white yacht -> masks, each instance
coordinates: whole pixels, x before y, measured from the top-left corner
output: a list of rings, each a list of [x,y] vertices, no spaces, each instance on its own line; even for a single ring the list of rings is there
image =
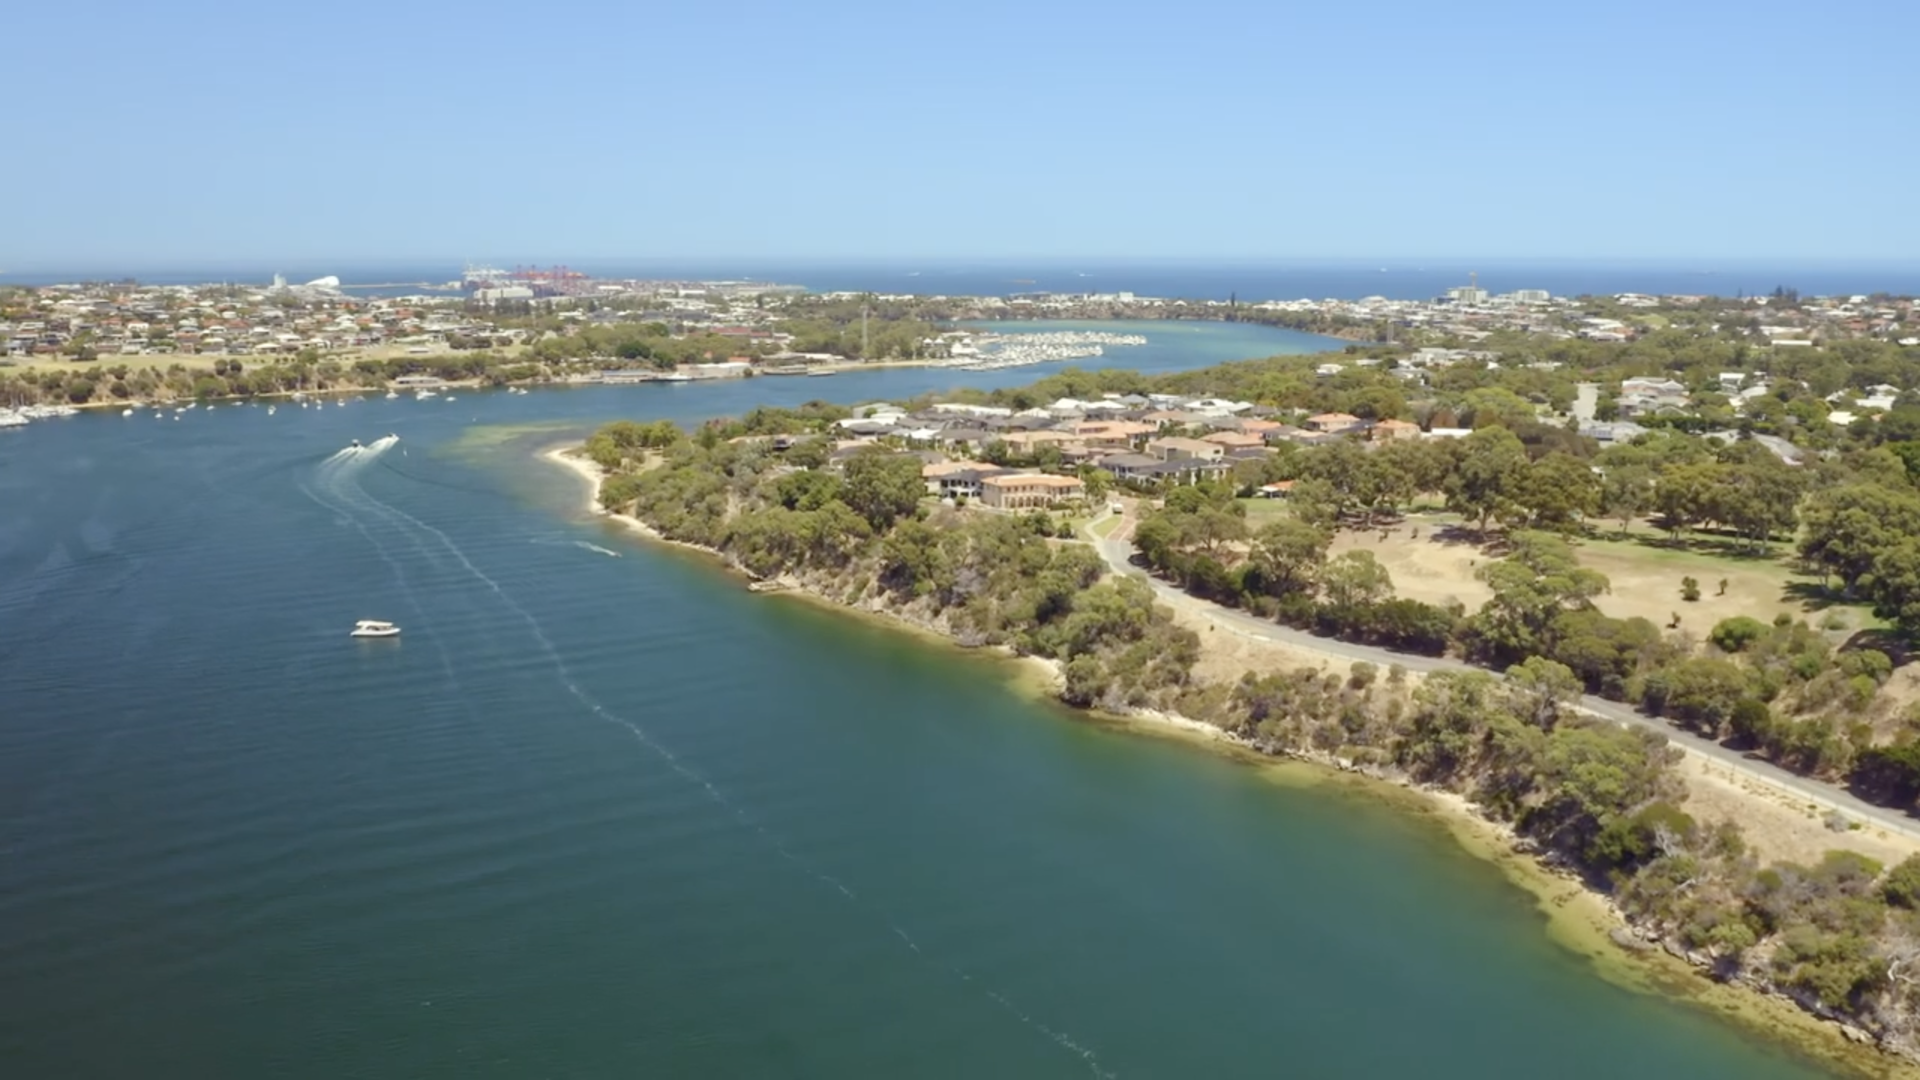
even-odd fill
[[[350,637],[372,638],[397,637],[401,632],[399,627],[389,622],[374,620],[358,620],[350,633]]]

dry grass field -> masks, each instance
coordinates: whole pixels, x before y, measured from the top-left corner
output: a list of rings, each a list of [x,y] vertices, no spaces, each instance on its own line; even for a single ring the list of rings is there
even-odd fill
[[[1611,591],[1595,601],[1600,609],[1615,618],[1643,617],[1664,628],[1679,614],[1681,628],[1702,636],[1720,619],[1744,614],[1768,622],[1783,613],[1841,633],[1880,626],[1866,605],[1839,603],[1827,595],[1819,578],[1798,571],[1783,544],[1762,555],[1741,554],[1712,542],[1670,542],[1663,532],[1638,525],[1623,536],[1610,527],[1596,537],[1573,541],[1579,563],[1608,576]],[[1490,597],[1490,591],[1474,576],[1476,568],[1499,553],[1486,551],[1461,532],[1450,515],[1415,515],[1384,531],[1343,530],[1333,543],[1332,554],[1367,549],[1390,571],[1397,594],[1437,605],[1457,601],[1474,611]],[[1702,597],[1693,603],[1682,600],[1682,577],[1696,578]],[[1274,511],[1262,506],[1259,517],[1271,517]]]

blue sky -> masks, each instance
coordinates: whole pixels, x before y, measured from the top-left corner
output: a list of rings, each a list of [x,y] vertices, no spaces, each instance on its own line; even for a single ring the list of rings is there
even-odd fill
[[[7,16],[9,49],[8,165],[0,171],[0,267],[204,265],[229,260],[480,258],[1310,258],[1334,256],[1920,258],[1920,84],[1906,53],[1920,28],[1920,3],[1874,0],[1839,9],[1769,0],[1617,0],[1604,4],[1361,0],[1148,5],[1136,3],[660,3],[328,2],[316,4],[65,2],[17,5]]]

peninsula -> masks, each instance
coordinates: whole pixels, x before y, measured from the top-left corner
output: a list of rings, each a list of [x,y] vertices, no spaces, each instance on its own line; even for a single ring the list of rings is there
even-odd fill
[[[684,432],[668,423],[609,425],[582,449],[602,504],[663,538],[715,552],[767,589],[794,589],[1050,664],[1062,701],[1102,712],[1167,720],[1261,754],[1296,756],[1465,799],[1539,861],[1573,875],[1618,912],[1622,947],[1665,949],[1723,983],[1781,996],[1902,1058],[1920,1060],[1910,964],[1920,953],[1920,827],[1907,815],[1920,791],[1919,685],[1906,656],[1920,606],[1903,572],[1920,505],[1905,463],[1916,433],[1902,387],[1875,386],[1911,346],[1892,340],[1753,348],[1704,326],[1643,331],[1626,342],[1534,338],[1496,348],[1377,346],[1325,357],[1281,357],[1150,379],[1131,372],[1062,373],[1025,388],[844,408],[765,409]]]

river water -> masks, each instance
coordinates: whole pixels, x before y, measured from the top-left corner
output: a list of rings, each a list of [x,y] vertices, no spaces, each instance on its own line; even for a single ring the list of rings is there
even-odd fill
[[[1040,369],[963,376],[902,370],[836,377],[391,400],[73,418],[0,434],[0,1044],[9,1077],[1252,1077],[1809,1077],[1820,1073],[1681,1004],[1617,989],[1547,938],[1531,899],[1427,825],[1354,799],[1275,785],[1258,769],[1079,721],[1010,690],[1004,666],[739,587],[696,558],[643,545],[581,512],[580,482],[532,452],[614,416],[694,418],[821,395],[852,402],[955,384],[1024,383]],[[1130,362],[1168,367],[1302,346],[1307,339],[1240,326],[1170,358],[1140,351]],[[360,617],[402,623],[399,641],[348,640]]]

